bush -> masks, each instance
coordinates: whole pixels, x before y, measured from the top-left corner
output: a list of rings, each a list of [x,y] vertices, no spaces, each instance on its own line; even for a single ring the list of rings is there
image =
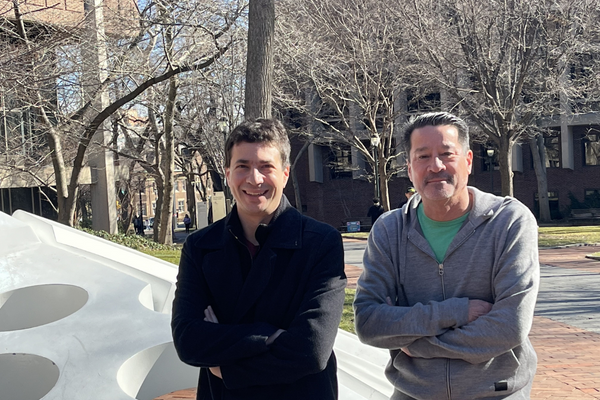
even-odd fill
[[[175,250],[180,249],[181,246],[177,245],[166,245],[154,242],[154,241],[144,236],[129,234],[117,233],[119,234],[110,234],[104,231],[97,231],[86,228],[78,228],[81,230],[92,235],[97,236],[115,243],[141,251],[148,250]]]

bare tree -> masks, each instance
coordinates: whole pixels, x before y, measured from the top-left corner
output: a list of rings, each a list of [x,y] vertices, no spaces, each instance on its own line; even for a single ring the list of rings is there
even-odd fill
[[[51,181],[40,176],[39,181],[56,188],[58,202],[57,206],[60,223],[72,224],[76,196],[81,174],[87,164],[87,150],[92,143],[92,137],[99,127],[119,110],[145,94],[149,88],[166,83],[176,88],[175,76],[208,68],[226,52],[231,42],[230,28],[245,11],[246,3],[227,1],[216,4],[212,1],[199,1],[181,3],[148,2],[137,17],[138,31],[134,34],[130,30],[126,36],[110,36],[106,38],[109,57],[107,77],[91,95],[92,101],[106,89],[111,92],[109,104],[98,109],[95,101],[83,102],[81,96],[83,86],[80,44],[87,39],[79,29],[23,23],[16,1],[13,18],[4,20],[5,33],[11,36],[9,53],[2,57],[0,69],[4,78],[2,92],[10,92],[26,108],[35,113],[35,131],[46,137],[44,142],[36,160],[29,163],[42,163],[46,159],[53,159],[54,171]],[[172,107],[160,112],[172,119]],[[170,19],[158,11],[162,7],[170,12]],[[170,29],[172,33],[172,45],[164,34]],[[132,21],[123,21],[124,26],[132,27]],[[15,64],[25,66],[15,69]]]
[[[453,0],[442,2],[426,0],[400,3],[389,6],[389,12],[404,21],[412,62],[407,65],[407,70],[421,82],[436,87],[446,95],[446,107],[464,115],[479,128],[479,134],[497,147],[503,195],[513,195],[512,149],[516,142],[527,139],[527,134],[540,117],[560,113],[558,98],[571,89],[564,77],[579,48],[585,47],[585,39],[577,30],[589,27],[597,15],[597,2],[585,0],[565,1],[510,0],[503,2],[480,2],[473,0]],[[540,182],[545,179],[545,170],[541,167],[536,169]]]
[[[342,143],[355,147],[377,173],[371,175],[379,176],[382,204],[386,210],[390,209],[388,190],[388,182],[399,170],[397,160],[400,154],[395,136],[395,125],[406,109],[402,107],[405,85],[402,70],[404,62],[402,42],[402,24],[388,12],[383,1],[309,0],[301,2],[282,2],[278,4],[280,11],[277,39],[278,88],[277,95],[279,103],[301,110],[308,118],[309,125],[314,120],[322,126],[319,143]],[[373,149],[370,144],[372,137],[376,145]]]

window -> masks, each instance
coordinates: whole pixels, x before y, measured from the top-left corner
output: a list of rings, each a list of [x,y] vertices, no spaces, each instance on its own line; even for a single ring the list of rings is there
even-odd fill
[[[183,200],[178,200],[178,210],[179,212],[183,212],[185,208],[185,203],[184,205],[185,201]]]
[[[422,94],[413,93],[409,92],[407,96],[407,111],[411,113],[419,113],[433,111],[441,109],[441,97],[439,92],[434,93]]]
[[[560,128],[551,128],[546,132],[544,134],[544,141],[546,165],[547,168],[556,168],[560,167]]]
[[[600,104],[599,93],[595,90],[589,88],[589,82],[596,73],[595,69],[598,62],[598,56],[594,54],[586,54],[582,53],[576,55],[576,59],[570,67],[570,72],[571,84],[575,91],[575,95],[570,100],[570,104],[574,113],[583,113],[600,110]]]
[[[326,165],[330,168],[331,179],[335,179],[352,178],[352,174],[353,168],[352,163],[351,150],[350,146],[340,146],[336,147],[331,148],[328,156]]]
[[[587,166],[600,165],[600,132],[596,130],[591,130],[583,139],[584,152],[585,158],[585,165]]]
[[[600,208],[600,189],[586,189],[585,192],[585,203],[587,207],[592,208]]]
[[[548,196],[551,219],[562,219],[562,214],[560,213],[558,192],[554,191],[549,191]],[[539,217],[539,197],[537,191],[534,196],[535,205],[534,212],[535,210],[535,215]]]

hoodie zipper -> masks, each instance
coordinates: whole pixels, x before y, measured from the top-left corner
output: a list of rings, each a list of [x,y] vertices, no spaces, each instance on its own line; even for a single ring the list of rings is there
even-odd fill
[[[450,361],[446,359],[446,380],[447,398],[450,400],[451,398],[450,372]],[[444,264],[439,262],[438,267],[438,273],[440,277],[441,281],[443,295],[443,299],[446,300],[446,296],[444,280]]]
[[[446,380],[447,398],[450,400],[452,399],[451,393],[450,372],[450,360],[446,360]],[[446,300],[446,295],[444,277],[444,262],[438,264],[438,273],[440,277],[441,281],[443,295],[443,299]],[[456,247],[456,249],[460,247],[475,231],[474,229],[471,234],[465,237]],[[444,259],[445,260],[449,255],[448,253]]]

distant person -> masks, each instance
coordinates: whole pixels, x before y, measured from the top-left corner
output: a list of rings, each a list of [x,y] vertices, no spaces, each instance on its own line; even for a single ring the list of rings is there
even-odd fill
[[[137,215],[136,216],[133,221],[135,233],[138,235],[142,235],[143,237],[144,233],[143,221],[141,217],[142,216]]]
[[[391,399],[529,399],[538,357],[528,337],[532,324],[540,279],[536,220],[528,208],[514,198],[494,196],[467,185],[474,155],[469,146],[468,127],[463,120],[449,113],[430,113],[414,118],[404,129],[402,140],[408,159],[408,174],[417,191],[408,208],[385,214],[371,230],[363,261],[363,272],[358,281],[354,304],[356,331],[361,342],[390,350],[391,359],[385,371],[386,376],[395,388]]]
[[[384,213],[384,208],[381,206],[379,198],[373,198],[373,204],[369,209],[367,215],[367,217],[371,217],[372,225],[373,225],[378,218]]]
[[[189,234],[190,230],[191,220],[188,214],[186,214],[183,220],[185,226],[186,234]]]
[[[341,317],[345,294],[344,253],[340,233],[333,227],[304,216],[291,206],[283,192],[289,177],[290,144],[286,131],[280,122],[271,118],[245,121],[230,133],[225,146],[225,167],[227,182],[237,203],[225,218],[188,236],[182,251],[171,322],[175,348],[181,360],[200,369],[197,399],[210,400],[238,399],[275,400],[333,400],[338,398],[337,369],[333,346]]]
[[[405,193],[406,200],[403,201],[399,204],[398,208],[402,208],[410,199],[416,192],[417,191],[413,188],[415,187],[408,187]]]

